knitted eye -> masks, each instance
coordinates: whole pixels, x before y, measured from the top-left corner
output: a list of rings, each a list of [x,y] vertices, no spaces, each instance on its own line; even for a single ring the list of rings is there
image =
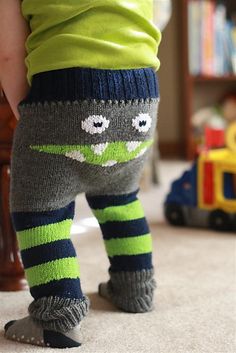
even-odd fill
[[[100,115],[91,115],[83,121],[82,120],[81,125],[82,129],[91,134],[100,134],[106,130],[109,126],[110,121],[105,118],[104,116]]]
[[[149,114],[145,113],[141,113],[133,119],[132,120],[132,126],[140,132],[146,132],[150,129],[152,121],[152,120]]]

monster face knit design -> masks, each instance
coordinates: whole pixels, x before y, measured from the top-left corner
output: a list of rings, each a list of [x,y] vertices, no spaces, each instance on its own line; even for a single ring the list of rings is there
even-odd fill
[[[122,163],[127,162],[133,159],[142,156],[146,152],[147,148],[151,145],[153,141],[152,140],[145,142],[138,141],[126,142],[120,142],[102,143],[95,145],[71,145],[66,146],[60,145],[33,146],[29,146],[33,150],[54,154],[61,154],[67,157],[78,161],[96,165],[100,165],[103,167],[109,167],[114,165],[118,163]]]
[[[66,146],[60,145],[48,145],[30,146],[31,149],[43,152],[55,154],[62,154],[69,158],[71,158],[80,162],[84,162],[105,167],[109,167],[119,163],[123,163],[142,156],[153,142],[153,140],[149,140],[145,141],[131,141],[125,142],[121,141],[113,142],[105,142],[97,144],[87,145],[70,145]],[[81,122],[81,128],[91,135],[98,134],[102,134],[104,141],[106,138],[105,130],[107,130],[110,124],[110,120],[101,115],[92,115]],[[138,116],[132,119],[132,127],[143,135],[151,128],[152,120],[149,114],[144,114],[140,113]],[[119,122],[113,121],[113,126]]]
[[[152,99],[129,101],[86,101],[39,103],[27,104],[20,106],[21,116],[15,135],[14,144],[14,168],[21,171],[24,187],[22,187],[22,181],[12,171],[12,191],[14,199],[13,211],[18,210],[29,212],[43,210],[46,204],[48,210],[54,210],[65,206],[75,199],[76,195],[83,192],[93,195],[122,194],[131,192],[138,188],[139,178],[145,162],[148,156],[148,150],[152,143],[155,129],[158,99]],[[82,128],[82,124],[88,116],[101,115],[110,120],[109,127],[101,133],[93,134],[88,133]],[[149,115],[151,120],[148,131],[139,130],[132,125],[132,122],[140,113]],[[22,168],[25,163],[28,168]]]
[[[56,347],[80,346],[79,325],[88,312],[89,301],[81,289],[80,270],[74,247],[70,239],[70,230],[74,214],[74,201],[77,194],[84,192],[91,208],[100,225],[110,263],[109,274],[109,281],[98,286],[100,295],[112,301],[118,308],[130,312],[146,312],[152,309],[155,284],[152,260],[152,241],[150,231],[140,202],[137,195],[141,173],[152,143],[157,121],[158,93],[156,78],[152,69],[129,70],[90,70],[96,78],[94,82],[86,80],[88,69],[74,68],[39,74],[34,77],[29,96],[19,104],[20,118],[14,137],[11,172],[10,208],[13,222],[16,232],[26,276],[34,300],[29,307],[29,316],[21,320],[9,322],[5,328],[7,337],[27,343],[37,344],[30,339],[37,338],[38,345]],[[45,93],[48,85],[52,87],[49,99]],[[79,90],[75,89],[78,77],[80,81]],[[126,85],[123,77],[127,78]]]

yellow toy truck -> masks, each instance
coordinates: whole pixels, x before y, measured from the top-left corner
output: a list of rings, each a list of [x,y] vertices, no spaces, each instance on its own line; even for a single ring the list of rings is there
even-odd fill
[[[183,225],[208,227],[215,230],[224,231],[231,231],[236,230],[236,122],[231,124],[226,133],[226,147],[218,149],[202,151],[190,170],[186,171],[181,177],[173,182],[170,193],[168,194],[164,204],[165,216],[169,223],[175,225],[183,226]]]

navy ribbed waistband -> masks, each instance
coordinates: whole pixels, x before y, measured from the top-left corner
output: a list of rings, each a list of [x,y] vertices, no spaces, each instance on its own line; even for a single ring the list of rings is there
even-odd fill
[[[29,92],[26,98],[20,102],[20,104],[33,102],[54,101],[68,101],[93,99],[100,100],[129,100],[136,99],[157,98],[159,95],[158,83],[155,71],[151,68],[124,70],[106,70],[74,67],[74,68],[61,69],[39,73],[34,75],[32,79],[32,84]]]

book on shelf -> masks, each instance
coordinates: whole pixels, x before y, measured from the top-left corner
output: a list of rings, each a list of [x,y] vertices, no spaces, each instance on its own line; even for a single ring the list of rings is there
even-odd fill
[[[189,63],[189,70],[192,75],[221,76],[231,74],[236,74],[236,23],[233,22],[233,13],[231,18],[227,18],[226,6],[224,2],[215,0],[188,0],[188,29]]]
[[[232,63],[233,68],[233,72],[236,73],[236,26],[234,26],[232,30],[232,36],[233,48]]]
[[[200,48],[201,44],[201,31],[199,30],[201,23],[201,14],[200,7],[198,1],[190,1],[188,5],[188,37],[189,57],[189,61],[190,71],[193,75],[197,75],[200,74],[200,68],[201,52]]]
[[[215,5],[213,1],[201,1],[201,12],[200,35],[200,48],[201,52],[200,59],[200,72],[206,75],[214,75],[214,64],[213,60],[214,56],[214,21],[213,17],[214,13],[214,5]]]

